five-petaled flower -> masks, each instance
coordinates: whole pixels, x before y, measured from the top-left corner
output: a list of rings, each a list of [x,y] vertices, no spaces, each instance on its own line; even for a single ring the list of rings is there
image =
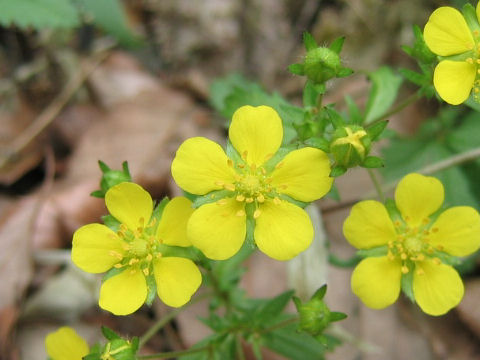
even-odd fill
[[[217,143],[202,137],[189,138],[180,146],[172,163],[172,175],[177,184],[186,191],[199,196],[222,190],[223,197],[215,202],[202,205],[192,215],[187,226],[187,234],[193,245],[200,249],[207,257],[217,260],[227,259],[237,253],[246,238],[247,218],[255,221],[254,240],[261,251],[276,260],[289,260],[307,248],[313,239],[313,226],[306,212],[300,207],[286,200],[288,197],[304,202],[309,202],[319,199],[330,190],[333,179],[329,177],[330,163],[326,154],[319,149],[306,147],[289,152],[277,163],[273,165],[274,156],[280,148],[283,136],[282,121],[275,110],[267,106],[243,106],[234,113],[229,130],[229,140],[237,152],[236,156],[228,157]]]
[[[480,15],[480,1],[476,8],[477,18],[471,20],[471,27],[468,26],[465,18],[457,9],[450,7],[440,7],[432,13],[424,29],[424,38],[427,45],[433,53],[443,57],[457,56],[453,59],[443,59],[436,67],[434,73],[434,86],[441,98],[450,104],[457,105],[467,100],[473,88],[475,101],[479,101],[480,85],[480,26],[478,22]]]
[[[183,197],[173,198],[165,207],[159,222],[152,216],[153,204],[151,196],[137,184],[125,182],[111,187],[105,195],[105,203],[111,215],[122,224],[116,233],[105,225],[93,223],[83,226],[74,233],[72,247],[72,259],[75,264],[86,272],[95,273],[102,273],[114,268],[120,272],[106,279],[101,286],[99,302],[100,307],[117,315],[125,315],[135,312],[146,300],[148,291],[147,284],[147,276],[154,276],[158,295],[165,304],[177,308],[188,302],[201,283],[201,275],[196,265],[188,258],[162,255],[162,250],[171,246],[191,247],[186,234],[187,221],[193,211],[190,200]]]
[[[49,333],[45,339],[45,348],[48,356],[53,360],[82,360],[89,352],[89,346],[85,340],[77,334],[75,330],[69,327],[62,327],[55,331],[56,332]]]
[[[480,217],[477,211],[471,207],[461,206],[453,207],[438,214],[444,199],[444,191],[442,183],[435,178],[416,174],[409,174],[402,179],[396,188],[395,197],[396,206],[401,216],[392,220],[385,206],[378,201],[362,201],[353,206],[351,213],[344,223],[343,230],[346,239],[357,249],[370,249],[384,247],[384,255],[367,257],[358,264],[352,275],[351,284],[353,292],[368,306],[375,309],[384,308],[394,303],[398,297],[401,289],[402,276],[412,276],[412,287],[415,300],[424,312],[431,315],[441,315],[447,312],[461,301],[464,291],[462,280],[456,270],[451,266],[443,263],[443,255],[466,256],[480,248]]]

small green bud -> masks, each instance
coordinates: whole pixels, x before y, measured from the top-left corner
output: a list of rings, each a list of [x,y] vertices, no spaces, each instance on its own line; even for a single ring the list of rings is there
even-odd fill
[[[99,161],[99,166],[103,174],[100,183],[100,190],[97,190],[91,193],[91,196],[102,198],[105,197],[106,192],[112,187],[120,183],[125,182],[131,182],[132,180],[129,170],[127,161],[123,162],[122,166],[122,170],[113,170],[108,167],[103,161]]]
[[[334,157],[337,165],[345,168],[349,168],[361,165],[369,153],[371,145],[371,140],[367,133],[362,127],[354,125],[346,126],[336,129],[333,139],[330,146],[330,150]]]
[[[309,79],[315,83],[323,83],[332,78],[336,77],[338,72],[342,69],[340,58],[336,52],[326,47],[318,47],[309,51],[308,51],[304,60],[304,73]]]
[[[323,332],[331,322],[338,321],[344,319],[347,315],[337,312],[331,312],[330,310],[323,300],[326,290],[326,285],[324,285],[314,294],[308,302],[302,304],[300,300],[296,297],[293,298],[296,307],[299,314],[299,321],[298,330],[306,332],[315,337],[321,337]]]

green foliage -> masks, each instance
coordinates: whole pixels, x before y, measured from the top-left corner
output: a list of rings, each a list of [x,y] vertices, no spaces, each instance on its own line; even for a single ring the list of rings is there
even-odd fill
[[[4,26],[16,25],[21,28],[26,28],[30,27],[38,29],[45,28],[71,28],[79,25],[80,21],[76,8],[70,1],[60,0],[0,0],[0,23]]]
[[[392,105],[397,97],[400,86],[402,82],[402,78],[398,75],[390,68],[386,66],[383,66],[372,72],[370,72],[368,76],[372,83],[364,115],[364,123],[368,124],[382,117]]]
[[[399,179],[408,173],[416,171],[426,166],[454,155],[468,150],[478,146],[478,135],[480,131],[480,123],[476,112],[465,113],[461,108],[448,108],[440,113],[438,117],[428,120],[422,124],[417,134],[411,137],[402,137],[398,136],[392,139],[388,147],[382,150],[386,166],[381,170],[387,182]],[[479,208],[480,194],[478,188],[478,175],[480,168],[480,160],[469,164],[448,168],[433,175],[439,178],[445,186],[445,206],[464,205]]]
[[[91,18],[93,23],[118,40],[122,45],[131,46],[138,43],[138,39],[133,34],[127,23],[127,19],[123,8],[121,4],[118,0],[77,0],[80,7],[89,18]]]

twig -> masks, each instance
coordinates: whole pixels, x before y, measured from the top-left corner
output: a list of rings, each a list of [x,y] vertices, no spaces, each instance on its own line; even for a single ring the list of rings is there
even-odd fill
[[[86,59],[82,62],[81,71],[74,76],[60,93],[25,130],[18,137],[14,139],[7,153],[0,158],[0,169],[7,165],[12,158],[24,149],[53,122],[72,97],[96,68],[102,62],[108,57],[110,46],[97,54],[91,59]]]

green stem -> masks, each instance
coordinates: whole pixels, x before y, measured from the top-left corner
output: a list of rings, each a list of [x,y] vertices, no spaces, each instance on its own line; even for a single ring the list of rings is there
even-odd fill
[[[241,339],[241,335],[240,337],[238,333],[236,336],[236,347],[237,359],[240,360],[245,360],[245,355],[243,349]]]
[[[265,334],[276,330],[287,326],[292,324],[298,322],[299,318],[295,317],[283,321],[265,329],[264,329],[258,333],[261,334]]]
[[[151,326],[144,335],[140,338],[139,343],[139,348],[146,344],[156,333],[179,314],[192,305],[205,299],[206,299],[212,295],[211,293],[206,293],[198,296],[194,298],[188,303],[183,306],[172,311],[168,313]]]
[[[331,253],[330,253],[328,257],[328,259],[329,263],[335,266],[345,268],[350,268],[355,266],[359,263],[362,258],[357,255],[355,255],[347,259],[342,259]]]
[[[136,357],[139,359],[165,359],[179,357],[186,355],[207,351],[210,349],[210,346],[205,346],[203,347],[191,348],[186,350],[176,351],[166,352],[148,355],[140,355]]]
[[[371,179],[379,198],[382,201],[380,202],[385,202],[385,198],[381,185],[372,169],[367,169],[367,171]]]
[[[412,94],[406,98],[392,109],[378,118],[372,121],[365,125],[371,126],[381,121],[387,120],[388,118],[404,109],[405,108],[416,101],[421,98],[420,92],[416,90],[416,92]]]

